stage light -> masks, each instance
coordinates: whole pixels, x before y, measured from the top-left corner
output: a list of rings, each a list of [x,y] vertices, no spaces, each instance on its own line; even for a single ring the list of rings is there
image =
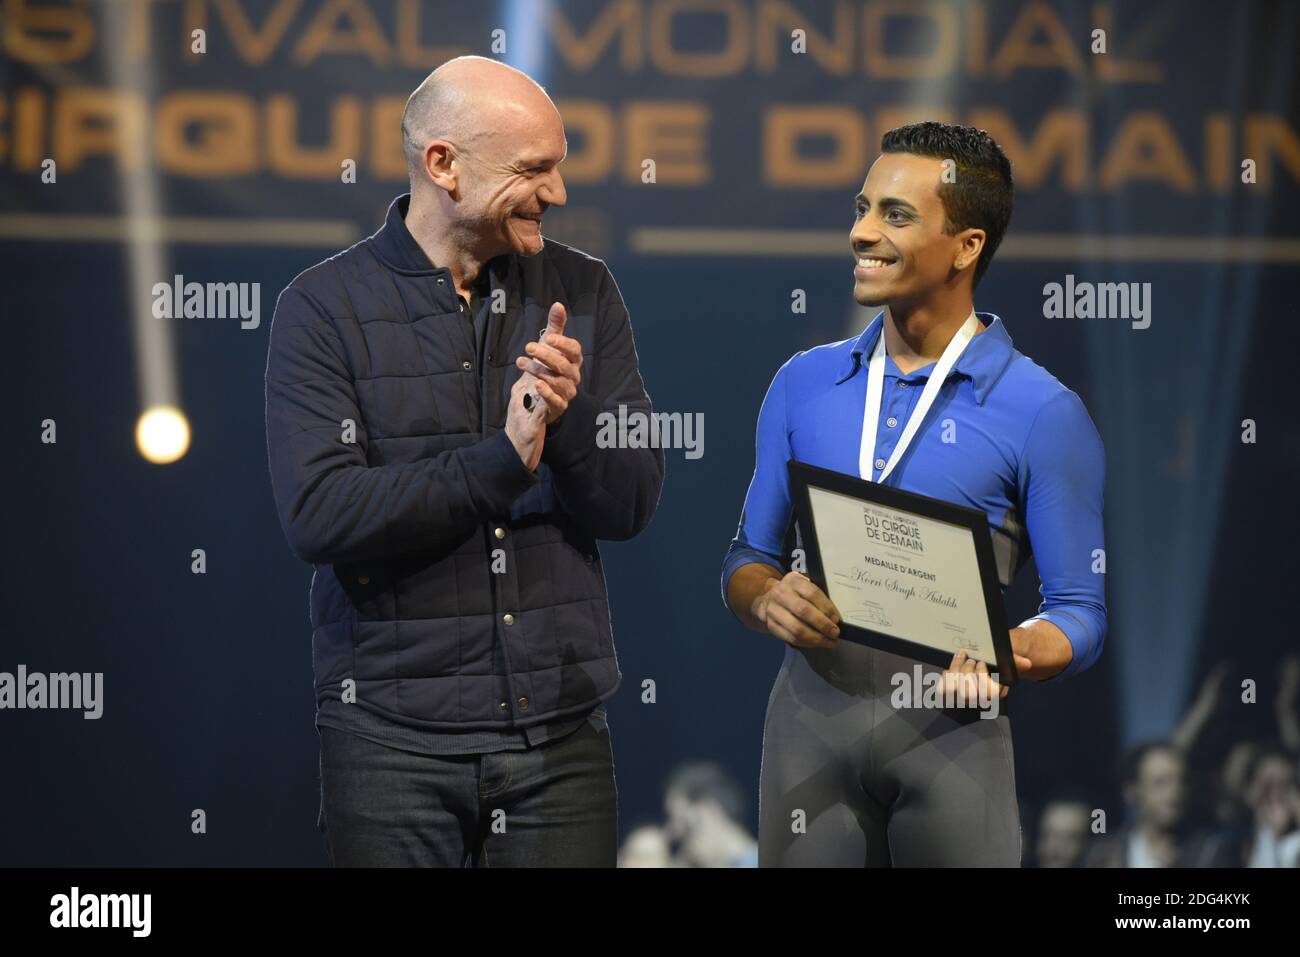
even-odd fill
[[[155,406],[146,410],[139,418],[136,429],[136,442],[141,455],[149,462],[161,465],[170,464],[182,458],[188,451],[191,435],[188,420],[177,408],[163,406]]]

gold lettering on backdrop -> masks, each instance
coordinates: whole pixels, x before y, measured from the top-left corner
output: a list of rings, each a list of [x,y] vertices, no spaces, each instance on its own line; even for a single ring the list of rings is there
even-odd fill
[[[1061,171],[1060,184],[1066,189],[1080,191],[1088,187],[1090,146],[1088,120],[1080,111],[1057,109],[1046,112],[1029,143],[1022,138],[1011,117],[1003,109],[975,109],[969,115],[969,124],[986,130],[1003,148],[1012,162],[1017,188],[1038,189],[1046,183],[1053,169],[1059,166]]]
[[[267,154],[270,168],[277,173],[309,179],[325,179],[338,177],[341,159],[359,156],[361,144],[361,104],[358,98],[349,96],[338,97],[331,103],[329,140],[325,145],[315,148],[302,147],[298,141],[298,109],[296,101],[288,95],[278,94],[270,98],[267,108]]]
[[[1185,155],[1166,119],[1158,113],[1144,111],[1128,115],[1101,163],[1098,175],[1099,184],[1104,191],[1115,191],[1134,181],[1161,182],[1175,190],[1188,193],[1195,188],[1195,176]]]
[[[184,62],[147,104],[129,89],[78,85],[65,74],[43,71],[31,86],[11,86],[0,93],[0,164],[26,174],[53,156],[63,172],[91,166],[132,166],[151,150],[165,173],[195,177],[265,173],[292,180],[333,179],[344,157],[366,163],[369,176],[398,182],[407,175],[398,132],[406,82],[369,99],[343,95],[311,80],[304,69],[426,68],[462,50],[423,44],[474,38],[468,33],[448,35],[425,0],[31,0],[0,0],[0,48],[9,59],[43,66],[83,61],[96,71],[116,57],[153,54],[163,68]],[[1044,0],[1015,5],[939,0],[604,0],[577,12],[546,5],[543,42],[555,68],[579,79],[592,70],[688,77],[744,76],[765,81],[779,69],[811,69],[831,78],[996,78],[1008,86],[1048,70],[1105,84],[1165,82],[1165,66],[1142,58],[1170,30],[1160,17],[1115,26],[1118,4],[1091,2],[1087,25],[1109,31],[1111,51],[1091,56],[1086,37]],[[989,99],[961,113],[924,103],[882,105],[870,112],[833,102],[773,103],[757,103],[756,144],[739,143],[725,161],[756,163],[765,184],[792,189],[858,186],[886,128],[925,118],[971,123],[990,130],[1011,155],[1021,187],[1033,191],[1055,182],[1072,192],[1154,183],[1184,193],[1234,190],[1243,157],[1254,159],[1260,192],[1300,180],[1300,135],[1292,118],[1269,112],[1237,117],[1203,108],[1190,116],[1155,109],[1121,116],[1103,139],[1088,110],[1059,107],[1033,117]],[[686,188],[711,182],[717,146],[710,142],[713,109],[735,109],[703,86],[678,101],[613,101],[632,91],[603,79],[591,97],[563,103],[572,152],[562,171],[572,183],[642,182],[644,160],[655,160],[655,183]],[[187,76],[222,83],[188,41],[194,28],[218,32],[208,43],[265,72],[243,69],[224,81],[243,89],[175,89]],[[104,32],[105,17],[120,10],[124,30]],[[792,53],[790,32],[797,29],[807,45]]]
[[[832,22],[826,23],[824,0],[608,0],[578,25],[555,3],[544,4],[545,32],[554,53],[572,72],[588,72],[616,47],[620,67],[627,73],[643,70],[648,49],[659,72],[680,76],[738,76],[751,68],[768,75],[789,55],[790,30],[804,31],[808,61],[832,76],[847,76],[855,66],[855,43],[862,72],[872,78],[920,78],[957,75],[1009,77],[1021,69],[1061,69],[1075,77],[1090,70],[1104,83],[1151,83],[1163,80],[1163,65],[1121,56],[1117,50],[1088,56],[1086,38],[1075,37],[1051,4],[1037,0],[1015,9],[1008,26],[992,32],[1003,39],[989,61],[989,12],[984,2],[946,0],[831,0]],[[136,59],[154,42],[153,11],[181,9],[181,37],[170,34],[165,47],[180,39],[185,58],[200,63],[204,55],[189,44],[193,30],[219,28],[241,61],[261,66],[283,49],[297,65],[309,65],[326,56],[365,57],[375,66],[429,67],[469,49],[462,44],[422,46],[426,26],[436,34],[442,23],[431,17],[429,0],[123,0],[1,0],[4,50],[16,59],[37,63],[63,63],[85,58],[94,48],[99,11],[124,11],[126,51]],[[675,34],[711,20],[725,33],[722,48],[699,52],[679,42]],[[892,52],[889,26],[909,22],[918,25],[930,44],[927,52],[904,54]],[[1090,24],[1115,31],[1112,4],[1099,1],[1092,5]],[[1162,21],[1136,28],[1126,24],[1128,35],[1145,40],[1166,31]]]
[[[843,0],[836,0],[834,7],[834,22],[828,37],[809,24],[807,15],[784,0],[758,0],[754,37],[755,65],[759,72],[768,74],[791,62],[791,31],[797,28],[805,31],[807,38],[807,57],[829,73],[839,76],[849,76],[853,63],[853,5]]]
[[[662,71],[685,77],[715,77],[735,75],[744,69],[748,59],[748,39],[750,32],[748,8],[738,0],[661,0],[651,6],[649,21],[650,52],[652,61]],[[710,14],[723,17],[725,24],[726,44],[722,50],[714,52],[687,52],[676,49],[674,42],[674,19],[683,12],[695,19]]]
[[[1114,83],[1159,83],[1164,81],[1163,67],[1157,63],[1133,61],[1126,63],[1115,49],[1103,55],[1095,57],[1097,74],[1100,79]],[[1093,5],[1092,25],[1105,31],[1109,36],[1115,35],[1112,11],[1109,4],[1098,2]]]
[[[372,176],[388,180],[406,180],[408,175],[400,128],[400,124],[406,103],[406,97],[395,96],[376,99],[373,103],[371,117],[371,147],[370,164]]]
[[[764,114],[763,143],[764,178],[770,185],[797,188],[820,188],[847,184],[863,177],[865,170],[863,162],[868,152],[864,119],[855,108],[839,106],[809,106],[801,104],[782,104],[770,107]],[[802,139],[813,136],[830,138],[835,147],[829,156],[808,157],[800,154],[799,144]]]
[[[5,0],[3,28],[4,51],[15,59],[33,64],[62,64],[81,59],[88,54],[94,43],[95,31],[87,0],[76,0],[56,6],[45,4],[35,5],[26,0]]]
[[[994,55],[991,66],[992,75],[1001,79],[1009,78],[1015,70],[1027,67],[1064,69],[1073,76],[1081,76],[1084,72],[1084,64],[1068,30],[1051,7],[1039,0],[1034,0],[1020,9],[1002,44]],[[1035,37],[1042,35],[1046,42],[1041,44],[1035,42]]]
[[[639,71],[644,65],[644,46],[641,9],[636,0],[616,0],[605,5],[585,36],[580,36],[556,4],[548,4],[548,16],[547,23],[556,51],[567,65],[576,72],[587,72],[597,63],[617,34],[620,40],[619,46],[620,66],[625,73]]]
[[[698,185],[711,179],[707,130],[711,122],[711,110],[704,105],[692,102],[632,101],[625,105],[624,126],[624,140],[627,152],[623,164],[623,178],[630,183],[640,183],[643,159],[655,160],[658,184],[676,186]]]
[[[365,54],[375,66],[387,66],[391,59],[391,51],[378,22],[363,0],[328,0],[309,23],[293,52],[292,59],[297,64],[311,64],[324,54]],[[337,29],[343,24],[348,24],[350,28],[346,30]]]
[[[1203,127],[1205,184],[1215,191],[1226,191],[1232,184],[1237,168],[1231,156],[1233,129],[1231,118],[1227,113],[1208,114],[1204,119]]]
[[[145,154],[147,126],[145,105],[141,96],[123,91],[111,91],[82,87],[63,89],[55,99],[53,135],[54,156],[60,172],[77,170],[88,156],[102,154],[113,156],[123,170],[138,169]]]
[[[1257,185],[1268,186],[1272,180],[1275,155],[1279,157],[1288,170],[1294,182],[1300,181],[1300,138],[1281,116],[1250,113],[1246,115],[1244,126],[1244,156],[1258,160]]]
[[[266,17],[260,30],[254,27],[244,10],[240,0],[215,0],[215,10],[227,31],[238,54],[245,62],[255,65],[264,63],[276,49],[285,35],[289,25],[300,9],[301,0],[277,0],[271,11]]]
[[[397,182],[407,175],[400,144],[400,118],[406,96],[338,97],[323,101],[282,93],[261,102],[239,91],[178,91],[164,95],[151,114],[136,93],[78,86],[57,90],[51,97],[36,87],[21,87],[0,101],[0,162],[18,172],[32,172],[51,154],[64,172],[94,160],[132,164],[152,145],[162,172],[195,177],[271,172],[288,179],[310,180],[333,177],[342,158],[369,159],[372,175]],[[1261,190],[1281,176],[1300,183],[1300,137],[1283,116],[1248,113],[1239,138],[1227,114],[1208,114],[1201,123],[1202,143],[1182,144],[1165,114],[1151,111],[1128,115],[1096,159],[1092,119],[1082,110],[1053,109],[1021,131],[1002,107],[978,106],[963,115],[923,104],[883,108],[868,114],[838,104],[774,104],[761,111],[757,159],[763,183],[793,189],[859,185],[885,130],[926,117],[987,128],[1008,151],[1022,189],[1041,189],[1055,178],[1071,193],[1098,187],[1112,192],[1135,182],[1157,182],[1182,192],[1233,189],[1241,155],[1256,159]],[[714,157],[709,139],[713,107],[694,101],[633,101],[619,109],[594,99],[561,101],[572,150],[561,171],[573,183],[595,183],[616,178],[639,184],[643,159],[655,159],[657,183],[681,187],[710,182]],[[316,148],[300,145],[299,118],[304,109],[329,116],[325,142]],[[804,155],[808,139],[820,136],[830,139],[830,153]],[[1188,156],[1204,158],[1200,179]]]
[[[171,173],[196,177],[218,177],[253,173],[263,165],[258,140],[257,117],[254,105],[247,97],[235,92],[191,92],[166,95],[160,103],[157,111],[155,139],[159,167]]]
[[[396,11],[396,30],[398,59],[403,66],[431,70],[447,60],[471,51],[464,48],[445,46],[423,47],[421,43],[424,7],[422,0],[398,0]],[[440,19],[433,17],[435,29],[440,25]]]
[[[969,4],[965,9],[967,17],[965,25],[966,70],[973,77],[984,77],[987,72],[987,64],[986,53],[988,41],[986,11],[981,3]]]
[[[183,37],[190,38],[195,30],[207,30],[209,25],[208,10],[208,0],[185,0],[183,16]],[[188,60],[194,61],[205,55],[197,53],[188,41],[184,46],[185,55]]]
[[[132,62],[137,62],[153,49],[153,39],[151,15],[155,0],[121,0],[120,6],[126,6],[126,30],[127,42],[126,46],[128,57]]]
[[[569,153],[560,169],[565,180],[577,184],[599,182],[609,178],[614,166],[615,123],[613,113],[607,104],[597,100],[565,100],[556,102],[564,122],[569,143]],[[575,150],[575,139],[579,142]]]
[[[45,93],[39,89],[27,87],[20,90],[16,98],[12,128],[14,138],[13,153],[14,170],[27,172],[36,170],[47,154],[44,122],[47,108],[47,99]]]
[[[945,76],[954,71],[959,43],[959,26],[956,12],[950,5],[932,3],[920,5],[906,0],[894,0],[888,3],[873,3],[865,6],[863,16],[863,45],[864,65],[869,76],[881,79],[921,79]],[[921,20],[929,20],[937,34],[937,40],[929,54],[914,55],[892,55],[888,54],[887,23],[891,18]]]

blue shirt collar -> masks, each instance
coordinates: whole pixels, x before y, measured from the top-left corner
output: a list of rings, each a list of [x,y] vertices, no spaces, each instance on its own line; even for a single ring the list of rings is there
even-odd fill
[[[990,390],[1013,358],[1014,346],[1001,319],[993,313],[975,312],[986,330],[974,338],[965,349],[949,375],[964,375],[971,379],[976,401],[982,405]],[[855,342],[841,369],[835,384],[842,383],[853,376],[864,364],[863,355],[869,357],[883,328],[884,316],[882,311],[873,319]],[[923,368],[909,375],[926,373],[920,378],[929,377]]]

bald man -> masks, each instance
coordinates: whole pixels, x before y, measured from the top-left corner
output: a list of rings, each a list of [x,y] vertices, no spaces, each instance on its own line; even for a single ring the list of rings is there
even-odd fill
[[[310,599],[322,797],[318,822],[335,865],[424,866],[613,866],[616,854],[616,796],[605,702],[620,684],[598,539],[627,540],[645,528],[656,509],[665,470],[662,450],[600,447],[596,416],[623,408],[650,413],[626,307],[604,262],[542,237],[542,216],[567,198],[559,168],[567,148],[561,116],[542,88],[522,73],[490,60],[468,56],[443,64],[412,93],[402,123],[411,192],[394,200],[379,232],[297,276],[281,294],[272,324],[266,380],[266,421],[271,478],[280,522],[293,552],[315,566]]]

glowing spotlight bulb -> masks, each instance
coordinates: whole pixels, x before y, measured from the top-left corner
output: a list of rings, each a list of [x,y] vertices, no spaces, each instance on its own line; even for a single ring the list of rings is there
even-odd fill
[[[136,428],[136,442],[141,455],[148,461],[155,464],[171,464],[186,455],[190,442],[190,429],[187,419],[178,409],[166,406],[155,406],[148,409],[141,415]]]

